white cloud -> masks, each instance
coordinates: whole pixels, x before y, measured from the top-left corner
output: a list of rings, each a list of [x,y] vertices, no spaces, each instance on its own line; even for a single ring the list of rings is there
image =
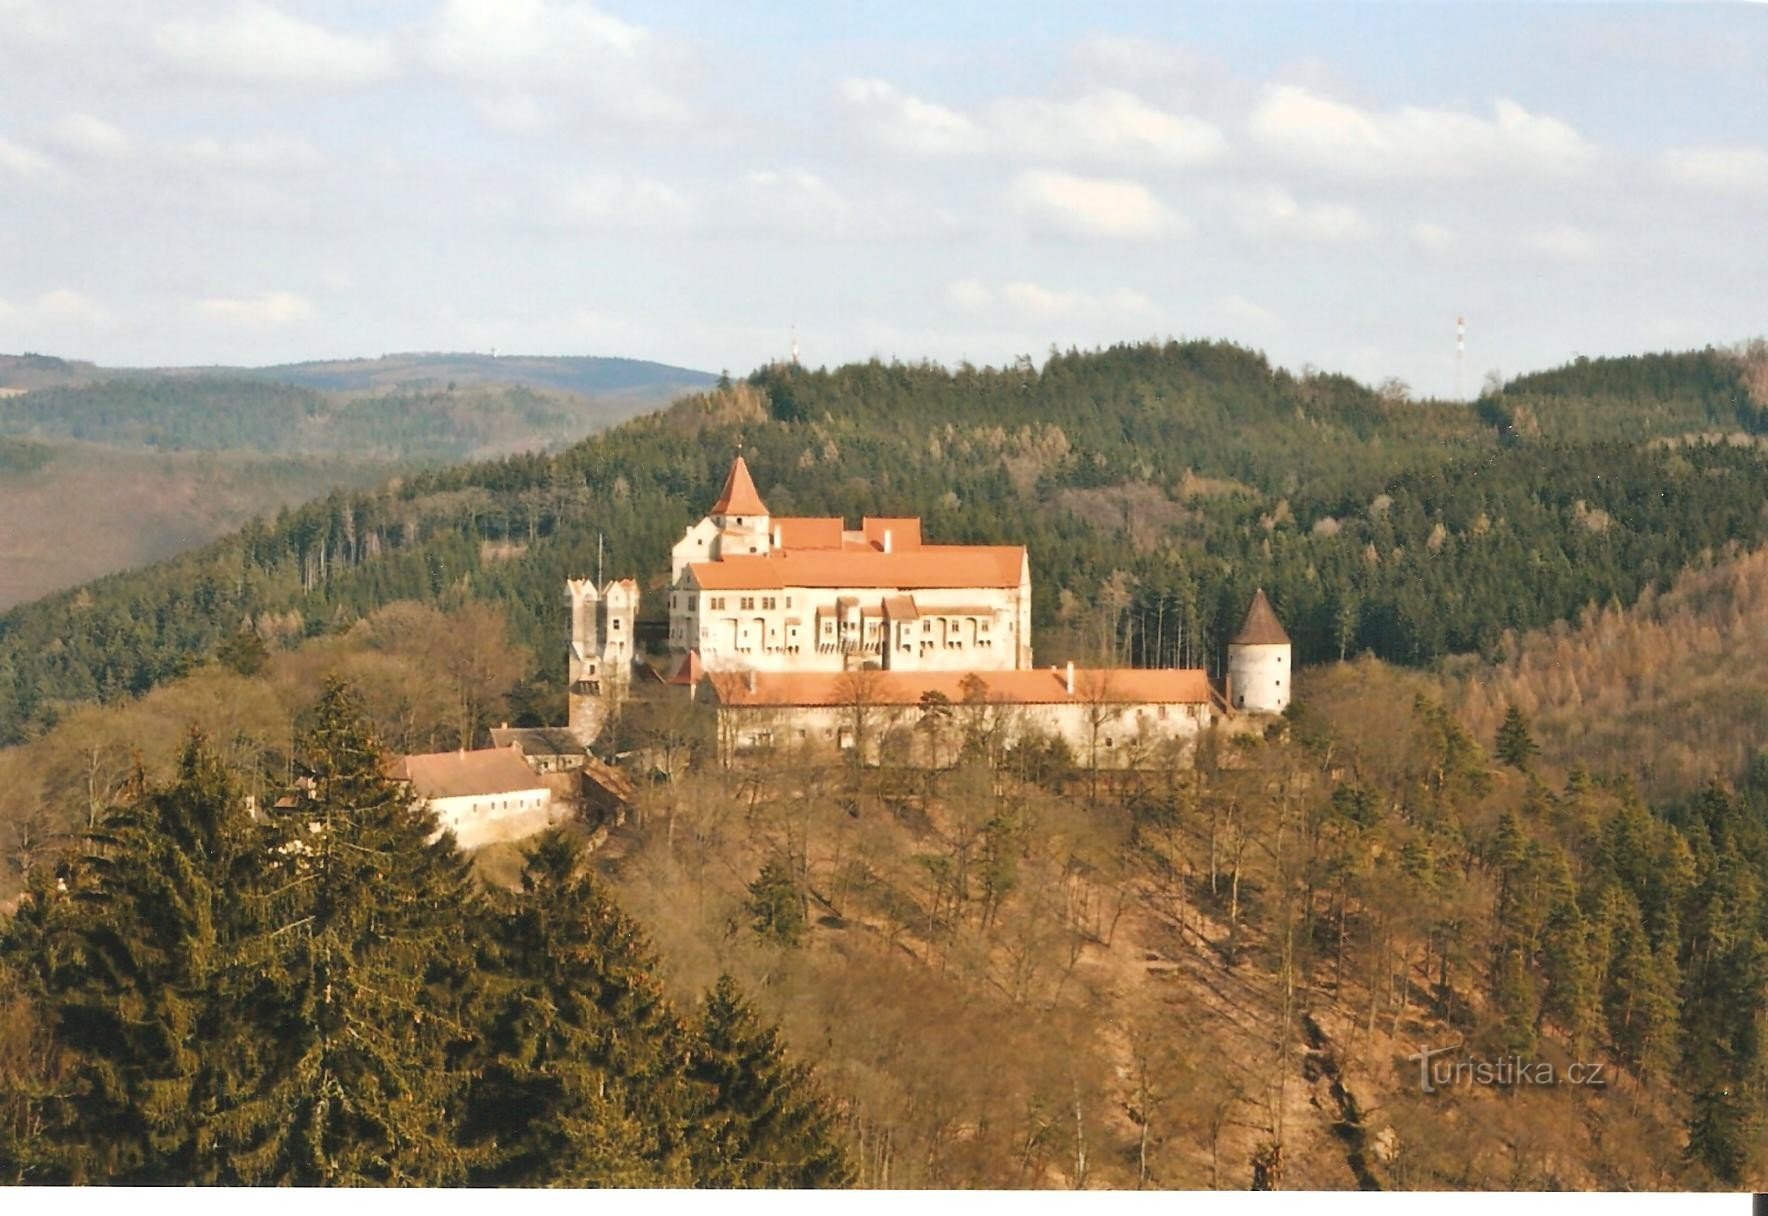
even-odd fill
[[[475,107],[490,126],[516,135],[530,135],[555,126],[556,114],[535,96],[518,93],[483,97],[474,100]]]
[[[1129,289],[1119,289],[1102,294],[1054,289],[1029,280],[1020,279],[1003,283],[997,290],[973,277],[948,283],[945,292],[947,303],[960,311],[975,313],[991,310],[998,304],[1025,321],[1044,323],[1059,321],[1098,320],[1146,315],[1152,308],[1151,302],[1142,293]]]
[[[766,230],[802,236],[834,238],[911,236],[934,237],[951,232],[958,225],[954,217],[941,209],[901,197],[868,195],[855,201],[819,176],[801,168],[753,170],[740,178],[728,213],[742,222],[746,230]]]
[[[1122,289],[1100,296],[1084,292],[1055,290],[1024,279],[1003,284],[1000,294],[1002,301],[1030,321],[1045,322],[1111,315],[1139,315],[1150,311],[1150,303],[1144,295],[1132,290]]]
[[[55,138],[68,148],[86,155],[98,157],[114,157],[126,153],[131,145],[127,134],[118,126],[93,115],[84,113],[69,113],[57,122],[52,130]]]
[[[541,89],[576,97],[599,109],[637,122],[677,122],[688,115],[686,104],[658,82],[665,75],[666,48],[646,29],[608,14],[584,0],[447,0],[424,35],[422,46],[425,62],[444,75],[481,85],[528,92]]]
[[[284,291],[269,291],[246,297],[228,298],[211,298],[198,301],[196,307],[204,315],[237,326],[254,329],[272,328],[306,320],[315,314],[312,303],[303,296]]]
[[[1160,109],[1119,88],[1101,88],[1069,99],[1012,98],[996,101],[979,117],[913,95],[882,79],[847,79],[841,91],[848,104],[869,116],[872,136],[897,151],[919,155],[968,155],[988,152],[1035,155],[1045,159],[1102,161],[1130,164],[1188,165],[1217,159],[1226,149],[1226,141],[1218,127],[1202,120]]]
[[[1007,192],[1011,203],[1041,228],[1075,236],[1120,239],[1144,239],[1168,235],[1182,235],[1188,227],[1182,218],[1169,211],[1145,186],[1133,180],[1085,177],[1055,171],[1039,170],[1019,174]]]
[[[1605,244],[1599,237],[1575,225],[1564,224],[1533,229],[1522,234],[1518,243],[1525,252],[1552,260],[1573,263],[1587,263],[1597,260],[1605,250]]]
[[[287,14],[260,0],[244,0],[217,20],[174,20],[155,27],[154,41],[165,56],[199,74],[258,82],[294,84],[364,85],[393,76],[398,66],[392,45],[387,39],[344,34]]]
[[[32,177],[49,173],[53,167],[52,163],[40,153],[31,148],[0,137],[0,168],[23,176]]]
[[[1413,225],[1408,232],[1408,236],[1415,245],[1430,253],[1449,253],[1460,244],[1460,238],[1453,230],[1438,224],[1426,222],[1420,222]]]
[[[1665,152],[1657,161],[1659,177],[1675,185],[1714,192],[1750,195],[1759,199],[1768,195],[1768,151],[1756,148],[1704,146],[1675,149]]]
[[[946,286],[946,300],[954,307],[963,311],[981,311],[991,306],[994,301],[994,293],[982,282],[973,278],[954,281]]]
[[[93,327],[104,324],[109,318],[109,311],[86,295],[72,289],[62,288],[43,293],[28,303],[15,306],[0,298],[0,317],[17,324],[41,323]]]
[[[1595,160],[1595,148],[1567,123],[1551,117],[1531,114],[1513,101],[1497,100],[1492,119],[1455,111],[1407,106],[1391,112],[1371,112],[1291,85],[1272,89],[1250,117],[1250,132],[1264,148],[1287,159],[1333,173],[1376,178],[1463,179],[1489,173],[1529,172],[1565,176],[1583,171]]]
[[[848,103],[869,112],[873,118],[873,130],[879,139],[896,150],[918,154],[957,154],[981,151],[987,144],[986,135],[978,125],[959,111],[909,95],[884,80],[851,78],[843,82],[842,95]]]
[[[998,101],[992,110],[993,124],[1008,147],[1050,158],[1095,159],[1133,164],[1154,163],[1189,165],[1218,159],[1228,146],[1219,128],[1203,120],[1159,109],[1120,89],[1106,88],[1065,101],[1022,99]]]
[[[323,156],[310,142],[300,137],[262,136],[230,140],[202,137],[176,145],[173,151],[174,157],[190,164],[206,168],[256,171],[310,168],[323,162]]]
[[[1326,243],[1336,243],[1367,238],[1373,231],[1368,221],[1353,206],[1331,203],[1301,204],[1292,196],[1279,188],[1271,188],[1244,196],[1239,207],[1239,223],[1243,229],[1254,234],[1289,237]]]
[[[1232,320],[1260,327],[1274,327],[1280,324],[1280,318],[1272,311],[1238,294],[1231,294],[1221,301],[1219,307]]]
[[[568,218],[595,227],[622,229],[677,229],[692,224],[696,210],[685,196],[667,184],[651,179],[609,174],[583,180],[566,191],[562,200]]]

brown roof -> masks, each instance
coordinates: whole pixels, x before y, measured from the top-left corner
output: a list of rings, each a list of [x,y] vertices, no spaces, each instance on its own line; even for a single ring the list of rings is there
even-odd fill
[[[715,562],[690,563],[688,568],[700,588],[711,590],[769,589],[786,587],[895,589],[908,590],[940,587],[1019,587],[1026,552],[1022,546],[930,546],[887,554],[875,551],[787,551],[764,555],[738,555]]]
[[[543,783],[514,748],[495,748],[410,755],[393,759],[387,766],[388,777],[409,782],[415,795],[427,799],[509,793],[542,789]]]
[[[1205,704],[1211,697],[1206,673],[1201,669],[1075,669],[1075,693],[1067,693],[1065,670],[1014,670],[909,672],[891,671],[787,673],[777,672],[718,672],[709,676],[717,700],[723,705],[753,707],[828,707],[851,705],[858,700],[877,705],[915,705],[927,691],[943,693],[954,704],[965,700],[964,681],[973,676],[981,681],[986,701],[997,704],[1055,704],[1093,701],[1115,704]]]
[[[581,740],[567,729],[558,727],[518,728],[503,727],[490,729],[489,736],[495,748],[515,747],[525,756],[547,756],[580,755],[587,750]]]
[[[1290,639],[1275,614],[1262,588],[1256,592],[1239,632],[1231,640],[1230,645],[1245,645],[1290,644]]]
[[[914,597],[906,595],[886,596],[882,602],[882,609],[885,616],[892,619],[918,619],[919,614]]]
[[[786,549],[842,549],[844,522],[840,517],[775,517],[771,522],[778,533],[780,547]]]
[[[739,455],[734,458],[720,495],[710,511],[714,515],[766,516],[767,510],[757,491],[743,456]]]
[[[697,649],[691,649],[679,658],[674,669],[665,682],[671,685],[697,685],[704,672],[701,656]]]

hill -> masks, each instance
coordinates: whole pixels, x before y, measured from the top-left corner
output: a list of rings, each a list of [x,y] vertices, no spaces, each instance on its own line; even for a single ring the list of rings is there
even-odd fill
[[[150,564],[238,527],[254,516],[338,490],[358,490],[412,469],[555,447],[665,403],[679,391],[712,382],[704,373],[623,359],[509,359],[440,355],[296,365],[287,368],[130,371],[34,355],[0,357],[0,508],[13,508],[0,517],[0,609],[110,572]],[[61,511],[41,513],[44,504],[65,504]],[[199,462],[184,454],[212,453]]]
[[[90,586],[76,615],[65,595],[0,616],[0,740],[15,739],[71,702],[138,695],[212,653],[242,620],[298,619],[302,635],[338,629],[395,599],[447,604],[483,600],[503,607],[521,644],[541,654],[557,646],[556,591],[563,577],[593,569],[602,540],[607,570],[640,574],[654,617],[669,545],[713,497],[731,452],[742,444],[768,501],[779,513],[922,514],[930,536],[973,542],[1012,537],[1031,546],[1040,661],[1113,656],[1137,663],[1213,662],[1256,585],[1270,591],[1304,659],[1363,652],[1418,665],[1458,652],[1496,653],[1506,630],[1536,627],[1667,582],[1701,551],[1768,535],[1768,464],[1754,447],[1515,440],[1462,406],[1387,400],[1341,376],[1295,377],[1242,348],[1201,342],[1139,345],[1053,357],[1043,368],[949,369],[870,363],[824,372],[781,366],[596,435],[563,451],[414,474],[375,494],[333,495],[173,561]]]

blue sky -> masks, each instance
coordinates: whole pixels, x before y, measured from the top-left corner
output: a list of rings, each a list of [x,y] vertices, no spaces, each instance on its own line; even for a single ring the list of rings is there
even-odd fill
[[[1761,287],[1768,259],[1768,5],[1369,5],[584,3],[579,0],[391,0],[374,4],[285,0],[0,0],[0,350],[34,349],[117,364],[254,363],[420,349],[620,354],[739,372],[785,352],[794,328],[809,363],[888,357],[998,363],[1063,347],[1167,335],[1233,338],[1293,368],[1308,364],[1445,396],[1455,391],[1454,318],[1468,317],[1464,394],[1493,369],[1511,374],[1574,356],[1730,343],[1768,330]]]

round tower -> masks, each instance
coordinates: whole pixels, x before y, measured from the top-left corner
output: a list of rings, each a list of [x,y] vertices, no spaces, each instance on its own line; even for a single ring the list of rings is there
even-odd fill
[[[1254,713],[1281,713],[1290,702],[1292,655],[1291,643],[1262,589],[1257,590],[1241,627],[1228,646],[1228,688],[1233,708]]]

